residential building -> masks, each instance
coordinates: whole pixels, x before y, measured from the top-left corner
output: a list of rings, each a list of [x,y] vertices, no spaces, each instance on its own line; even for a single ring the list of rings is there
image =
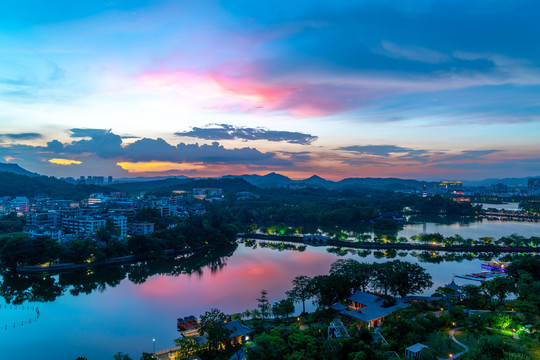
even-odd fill
[[[130,235],[148,235],[154,232],[154,223],[142,222],[135,222],[133,223],[129,223],[128,226],[128,231]]]

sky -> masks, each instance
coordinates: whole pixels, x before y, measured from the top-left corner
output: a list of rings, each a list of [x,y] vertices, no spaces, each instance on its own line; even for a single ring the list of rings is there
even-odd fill
[[[175,1],[109,0],[105,1],[51,0],[0,1],[0,161],[17,164],[33,172],[60,177],[88,175],[122,177],[176,175],[199,177],[277,172],[298,180],[315,174],[333,180],[351,177],[399,177],[403,178],[469,180],[540,175],[540,22],[538,1],[429,1],[419,0],[297,1],[191,0]]]

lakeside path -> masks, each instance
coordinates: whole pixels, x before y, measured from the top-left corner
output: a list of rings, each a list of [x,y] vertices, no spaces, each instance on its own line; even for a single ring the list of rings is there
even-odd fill
[[[458,341],[455,337],[455,331],[460,329],[463,327],[455,327],[457,328],[450,329],[449,332],[449,336],[455,343],[464,348],[464,351],[461,352],[457,354],[453,355],[453,357],[445,358],[436,357],[440,360],[454,359],[459,357],[465,353],[465,352],[469,351],[469,347],[465,345]]]
[[[540,253],[540,248],[536,247],[512,247],[490,246],[476,245],[478,246],[469,246],[453,245],[449,246],[426,244],[413,244],[391,243],[379,244],[371,242],[352,242],[329,239],[323,241],[315,242],[307,241],[301,236],[272,235],[260,234],[238,234],[238,238],[245,239],[252,239],[274,241],[290,242],[299,243],[307,245],[324,246],[331,246],[355,248],[368,249],[390,249],[413,250],[443,251],[456,252],[485,252],[508,253],[521,252],[528,253]]]

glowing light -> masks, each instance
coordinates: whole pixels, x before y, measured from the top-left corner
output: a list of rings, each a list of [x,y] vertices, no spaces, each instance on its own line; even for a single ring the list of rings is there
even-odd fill
[[[50,163],[60,165],[74,165],[72,164],[78,165],[82,163],[81,161],[74,160],[68,159],[55,158],[47,160],[50,162]]]
[[[116,165],[129,172],[158,172],[171,170],[190,171],[190,170],[203,169],[204,165],[189,163],[160,162],[118,162]]]

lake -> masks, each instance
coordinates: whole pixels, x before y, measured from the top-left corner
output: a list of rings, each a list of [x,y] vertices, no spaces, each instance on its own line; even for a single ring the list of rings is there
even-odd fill
[[[284,298],[293,278],[299,275],[313,276],[328,273],[331,264],[340,257],[324,247],[307,247],[305,251],[280,251],[259,246],[255,248],[240,244],[214,253],[199,254],[190,258],[91,270],[70,274],[32,278],[13,276],[3,279],[0,291],[12,300],[18,297],[26,308],[6,308],[5,298],[0,298],[0,346],[4,354],[16,359],[38,358],[43,360],[74,359],[80,355],[90,359],[111,359],[114,354],[120,351],[127,353],[134,359],[138,359],[143,351],[152,352],[152,339],[156,338],[156,350],[172,347],[174,338],[178,337],[175,318],[190,315],[198,316],[215,306],[230,314],[255,308],[261,289],[267,289],[271,302]],[[453,235],[457,233],[464,237],[494,236],[498,237],[515,233],[526,236],[539,235],[540,227],[538,223],[478,221],[467,225],[426,223],[405,226],[399,236],[410,236],[425,231]],[[432,276],[435,284],[428,294],[436,288],[452,281],[452,273],[480,272],[480,259],[433,263],[420,262],[412,253],[401,252],[394,258],[421,264]],[[373,253],[363,257],[350,253],[343,256],[370,263],[389,261]],[[39,319],[35,320],[36,312],[31,307],[39,307]],[[456,279],[457,284],[471,283],[466,280]]]

